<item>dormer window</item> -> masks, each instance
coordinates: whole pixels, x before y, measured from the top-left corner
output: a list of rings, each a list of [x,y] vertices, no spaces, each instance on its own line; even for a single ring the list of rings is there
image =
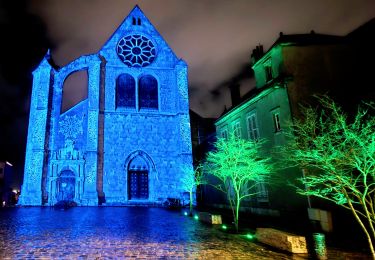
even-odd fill
[[[141,23],[141,19],[140,18],[136,19],[138,20],[138,23],[137,23],[140,27]]]
[[[273,79],[272,64],[270,59],[268,59],[264,64],[265,74],[266,78],[266,82],[268,82],[272,80]]]
[[[136,19],[134,16],[132,19],[132,25],[136,25],[137,24]]]

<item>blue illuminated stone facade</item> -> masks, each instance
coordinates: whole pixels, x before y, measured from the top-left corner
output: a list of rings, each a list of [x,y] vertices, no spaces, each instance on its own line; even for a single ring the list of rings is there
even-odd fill
[[[98,205],[98,196],[105,205],[137,203],[160,203],[169,198],[181,198],[185,191],[182,187],[182,179],[190,176],[184,176],[180,167],[183,163],[192,166],[192,159],[188,93],[187,66],[185,62],[177,57],[139,8],[136,6],[98,53],[81,57],[60,69],[54,69],[48,61],[48,54],[34,72],[26,155],[24,180],[19,205],[53,205],[62,200],[73,200],[79,205]],[[82,70],[86,71],[88,76],[87,98],[61,114],[62,96],[65,80],[74,73]]]

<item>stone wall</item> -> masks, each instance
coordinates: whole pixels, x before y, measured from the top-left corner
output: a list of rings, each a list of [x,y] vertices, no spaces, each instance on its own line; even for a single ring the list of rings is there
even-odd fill
[[[181,153],[181,139],[179,130],[180,116],[168,116],[144,114],[113,114],[109,113],[105,115],[104,148],[105,152],[104,157],[104,179],[103,187],[107,202],[115,201],[120,202],[126,202],[127,198],[127,167],[126,162],[130,155],[137,151],[142,151],[150,157],[149,166],[150,171],[149,176],[150,200],[155,200],[169,197],[178,198],[182,195],[181,180],[183,174],[178,167],[185,162]]]
[[[285,232],[270,228],[256,228],[256,236],[257,240],[263,243],[274,247],[283,250],[293,253],[307,254],[308,253],[307,249],[306,238],[302,236],[300,236]]]

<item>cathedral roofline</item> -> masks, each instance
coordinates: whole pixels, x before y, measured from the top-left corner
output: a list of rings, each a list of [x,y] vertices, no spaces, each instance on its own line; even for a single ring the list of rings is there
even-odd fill
[[[53,60],[50,56],[49,51],[48,51],[42,60],[34,71],[32,72],[33,74],[41,68],[46,67],[48,67],[52,69],[56,72],[60,72],[63,70],[75,65],[75,63],[79,62],[83,60],[96,61],[101,61],[101,60],[99,56],[101,55],[97,52],[90,54],[81,55],[67,64],[61,67],[54,64]]]
[[[121,27],[126,21],[130,17],[135,13],[142,15],[142,19],[150,24],[155,32],[164,42],[176,57],[177,61],[176,65],[180,65],[187,66],[185,60],[177,56],[173,50],[151,22],[147,17],[139,6],[135,5],[129,13],[119,24],[107,40],[101,46],[96,52],[81,55],[67,64],[62,66],[59,66],[55,64],[53,59],[51,55],[51,51],[49,48],[43,59],[35,69],[32,73],[38,71],[42,67],[48,66],[48,67],[52,68],[55,72],[59,72],[65,68],[69,67],[73,64],[82,59],[89,58],[89,59],[94,58],[99,58],[104,48],[112,39],[118,32]]]
[[[130,16],[134,13],[138,11],[150,24],[152,24],[146,16],[140,7],[136,4],[126,17],[121,21],[114,31],[102,45],[98,51],[99,54],[102,51],[103,47],[107,45],[117,32],[120,28]],[[155,30],[157,29],[154,26]],[[159,31],[158,33],[160,34]]]
[[[110,36],[100,48],[98,51],[99,54],[103,52],[105,48],[109,43],[115,36],[126,22],[128,19],[130,20],[132,16],[137,16],[141,15],[141,18],[152,27],[152,29],[157,35],[171,51],[172,53],[175,57],[177,61],[177,65],[178,65],[180,60],[181,61],[186,65],[186,63],[181,57],[177,56],[173,49],[172,49],[164,38],[153,24],[144,13],[142,9],[137,5],[134,6],[134,7],[129,13],[121,22]]]

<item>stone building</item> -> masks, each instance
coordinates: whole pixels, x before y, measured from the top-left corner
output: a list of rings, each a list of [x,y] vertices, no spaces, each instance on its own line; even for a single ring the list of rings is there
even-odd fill
[[[137,5],[97,53],[82,56],[63,67],[59,68],[52,66],[53,62],[48,54],[34,72],[26,155],[24,178],[19,205],[53,205],[62,200],[74,201],[79,205],[161,203],[168,198],[179,198],[184,191],[181,179],[194,177],[184,175],[179,166],[185,164],[192,166],[192,151],[190,131],[187,70],[187,64],[177,57]],[[63,99],[67,98],[64,94],[68,88],[83,89],[82,98],[70,107],[64,105]]]
[[[256,83],[256,87],[242,98],[241,102],[237,105],[235,94],[232,108],[225,112],[215,123],[218,137],[227,138],[230,133],[234,133],[238,137],[249,139],[265,139],[264,152],[270,155],[274,147],[287,143],[285,132],[295,118],[300,117],[300,105],[312,104],[316,100],[312,95],[317,94],[328,94],[346,108],[351,109],[364,97],[370,98],[369,93],[373,92],[373,88],[367,88],[371,82],[364,84],[357,84],[358,71],[357,64],[358,58],[357,45],[353,45],[351,40],[345,37],[317,34],[313,32],[308,34],[294,35],[281,35],[268,51],[264,54],[261,45],[254,50],[252,56],[252,62]],[[272,185],[258,183],[258,195],[244,202],[242,210],[262,215],[295,217],[299,214],[306,215],[308,206],[322,207],[321,202],[312,205],[308,198],[296,194],[295,189],[286,183],[302,176],[302,169],[294,169],[280,170],[274,175],[279,177],[280,184]],[[206,192],[208,204],[218,207],[226,206],[224,198],[212,193]],[[354,85],[356,91],[352,90]]]

